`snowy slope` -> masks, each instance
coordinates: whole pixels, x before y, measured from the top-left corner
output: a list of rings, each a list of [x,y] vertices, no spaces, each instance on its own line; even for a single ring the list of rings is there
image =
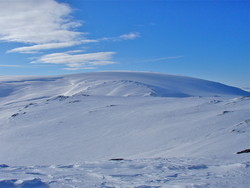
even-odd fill
[[[24,183],[29,183],[33,177],[35,184],[48,184],[53,187],[61,187],[66,184],[64,179],[60,182],[61,177],[56,175],[61,168],[57,165],[73,164],[74,168],[67,168],[65,178],[72,175],[72,182],[66,185],[79,185],[87,179],[91,185],[97,183],[99,188],[105,182],[111,182],[106,187],[150,187],[168,185],[167,187],[200,187],[228,187],[229,183],[224,184],[217,180],[218,176],[222,177],[224,172],[228,174],[228,178],[235,176],[235,172],[229,173],[230,169],[234,169],[239,174],[249,173],[249,154],[234,154],[239,151],[250,148],[250,93],[236,88],[213,82],[187,77],[166,75],[155,73],[129,72],[102,72],[52,77],[0,77],[0,162],[12,167],[0,167],[0,172],[8,173],[0,181],[0,187],[9,183],[17,187]],[[114,158],[124,158],[143,165],[145,157],[148,164],[139,171],[145,171],[146,175],[125,175],[131,171],[136,171],[128,160],[124,162],[126,170],[119,176],[120,163],[110,165],[108,160]],[[200,178],[199,183],[191,185],[192,181],[185,182],[183,178],[184,174],[189,178]],[[197,176],[193,175],[193,169],[189,169],[190,165],[205,167],[201,168]],[[86,161],[97,164],[90,172],[85,165]],[[168,163],[176,163],[173,168],[177,171],[168,171],[171,165],[164,162],[166,158],[171,159]],[[244,182],[242,187],[247,187],[250,183],[244,175],[239,175]],[[150,168],[155,174],[151,178],[154,183],[146,182],[150,175]],[[209,184],[204,174],[210,174],[209,179],[216,180],[213,184]],[[76,177],[78,170],[86,172],[86,176]],[[31,169],[39,174],[26,174],[27,169]],[[106,165],[111,166],[111,171],[106,172]],[[239,180],[231,180],[232,185],[236,185]],[[164,172],[170,173],[169,177],[163,177]],[[161,163],[168,166],[157,169]],[[36,165],[31,168],[20,165]],[[172,184],[165,183],[164,178],[169,180]],[[18,173],[18,177],[13,177],[13,172]],[[51,171],[51,165],[55,165],[55,169]],[[110,179],[101,179],[102,175]],[[11,182],[7,181],[16,178],[16,181]],[[132,185],[138,179],[140,183]],[[46,175],[39,175],[41,171]],[[215,162],[211,165],[210,160]],[[198,162],[203,159],[202,164]],[[96,175],[91,174],[92,170]],[[217,169],[222,167],[222,171]]]
[[[249,92],[244,91],[237,88],[224,85],[219,83],[198,79],[188,77],[168,75],[156,73],[132,72],[100,72],[96,73],[87,73],[83,74],[54,77],[0,77],[0,101],[12,101],[31,100],[43,98],[48,98],[54,96],[63,95],[70,96],[81,93],[98,96],[150,96],[173,97],[204,96],[248,96]]]

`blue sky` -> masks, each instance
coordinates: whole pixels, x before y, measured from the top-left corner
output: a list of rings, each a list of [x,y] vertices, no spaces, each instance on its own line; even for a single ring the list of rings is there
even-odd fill
[[[209,1],[187,0],[96,0],[12,0],[10,1],[0,1],[0,75],[52,75],[99,71],[118,70],[148,71],[190,76],[216,81],[240,87],[250,87],[250,41],[249,0],[228,1],[224,0]]]

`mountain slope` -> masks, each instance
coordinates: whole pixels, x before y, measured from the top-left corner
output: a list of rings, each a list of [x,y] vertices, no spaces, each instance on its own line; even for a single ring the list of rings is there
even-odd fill
[[[33,77],[1,78],[0,119],[0,159],[2,163],[23,165],[30,164],[60,164],[80,162],[88,160],[105,160],[113,158],[124,158],[131,159],[135,158],[162,157],[217,157],[225,159],[237,158],[241,159],[247,157],[243,155],[236,155],[232,154],[249,147],[250,125],[249,115],[250,98],[245,96],[250,94],[239,89],[213,82],[193,78],[151,73],[121,72],[103,72],[99,73],[92,73],[54,77]]]
[[[0,100],[4,97],[3,101],[7,101],[11,102],[25,100],[33,100],[39,98],[49,98],[54,96],[63,95],[70,96],[78,94],[85,94],[97,96],[149,96],[172,97],[206,96],[249,96],[250,93],[237,88],[224,85],[219,83],[198,79],[188,77],[168,75],[156,73],[132,72],[99,72],[97,73],[90,73],[53,77],[9,77],[9,80],[5,77],[0,78],[1,83],[0,88],[1,93],[0,96]]]

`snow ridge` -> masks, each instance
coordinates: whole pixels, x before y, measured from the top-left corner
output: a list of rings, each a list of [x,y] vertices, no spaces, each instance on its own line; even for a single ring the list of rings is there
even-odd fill
[[[1,78],[2,81],[0,85],[0,100],[8,100],[13,99],[13,103],[15,99],[22,100],[32,100],[38,98],[54,97],[60,95],[71,96],[80,93],[97,96],[143,96],[178,97],[203,96],[250,96],[250,92],[244,91],[238,88],[233,87],[214,82],[198,79],[187,77],[161,74],[157,73],[133,72],[100,72],[96,73],[88,73],[55,77],[17,77],[6,79],[8,78]]]

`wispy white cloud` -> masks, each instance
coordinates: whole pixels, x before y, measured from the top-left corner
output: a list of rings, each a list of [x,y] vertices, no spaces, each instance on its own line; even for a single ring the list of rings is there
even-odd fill
[[[96,69],[96,67],[70,67],[66,68],[63,68],[63,70],[75,71],[76,70],[89,70]]]
[[[119,36],[118,39],[123,40],[132,40],[137,38],[141,35],[137,32],[130,32],[132,33],[124,34]]]
[[[62,64],[68,67],[64,68],[67,70],[92,69],[96,67],[97,66],[101,66],[106,65],[115,64],[115,62],[111,60],[113,55],[116,53],[114,52],[99,52],[93,53],[75,54],[75,52],[72,52],[68,51],[70,52],[59,53],[55,53],[44,55],[31,62],[32,63],[38,63],[57,64]]]
[[[38,44],[30,46],[20,47],[12,49],[7,51],[9,53],[13,52],[24,53],[36,53],[42,50],[56,49],[60,48],[64,48],[78,45],[82,44],[95,43],[102,41],[118,41],[129,40],[133,40],[139,37],[140,36],[138,32],[133,32],[125,34],[124,34],[117,37],[106,37],[99,39],[84,39],[76,41],[58,42],[52,43]]]
[[[115,42],[117,41],[132,40],[137,38],[141,35],[136,32],[132,32],[115,37],[107,37],[96,39],[88,39],[85,32],[80,32],[79,28],[82,24],[81,22],[74,20],[71,14],[73,10],[70,6],[64,3],[54,0],[0,0],[0,42],[15,42],[20,44],[24,44],[24,46],[14,48],[7,51],[7,53],[37,53],[43,50],[60,49],[84,44],[95,43],[103,41],[111,41]],[[96,67],[116,63],[112,61],[112,57],[116,52],[104,52],[88,53],[68,51],[67,52],[47,54],[36,58],[32,63],[63,64],[67,70],[86,69],[91,69]]]
[[[85,36],[86,33],[76,31],[75,29],[82,25],[81,23],[72,19],[71,15],[72,11],[71,7],[66,4],[60,3],[54,0],[12,0],[6,1],[0,1],[0,41],[25,43],[31,45],[31,46],[20,47],[9,50],[8,52],[33,53],[38,51],[59,48],[63,48],[77,45],[87,43],[97,42],[104,39],[89,40]],[[118,37],[105,38],[111,40],[129,40],[137,38],[139,34],[133,31],[132,33],[124,34]]]
[[[54,43],[50,43],[40,44],[29,46],[15,48],[8,51],[7,51],[8,53],[12,52],[27,53],[36,53],[42,50],[56,49],[60,48],[64,48],[78,45],[82,44],[98,42],[97,40],[89,40],[85,39],[87,40],[75,41],[62,42]]]
[[[0,67],[13,68],[24,68],[26,66],[17,65],[13,65],[4,64],[0,65]]]
[[[139,62],[156,62],[166,60],[175,59],[179,59],[184,57],[182,56],[169,56],[167,57],[163,57],[151,59],[142,60]]]
[[[70,17],[72,10],[68,5],[51,0],[44,0],[40,1],[36,0],[11,0],[7,1],[0,1],[0,40],[10,42],[18,42],[32,44],[43,44],[59,42],[63,43],[73,41],[77,41],[84,33],[74,31],[74,29],[80,26],[80,22],[72,21]]]
[[[133,40],[139,37],[140,37],[140,33],[138,32],[130,32],[130,33],[119,35],[121,36],[115,37],[104,37],[98,40],[101,41],[115,41],[113,42],[120,41],[129,40]]]

